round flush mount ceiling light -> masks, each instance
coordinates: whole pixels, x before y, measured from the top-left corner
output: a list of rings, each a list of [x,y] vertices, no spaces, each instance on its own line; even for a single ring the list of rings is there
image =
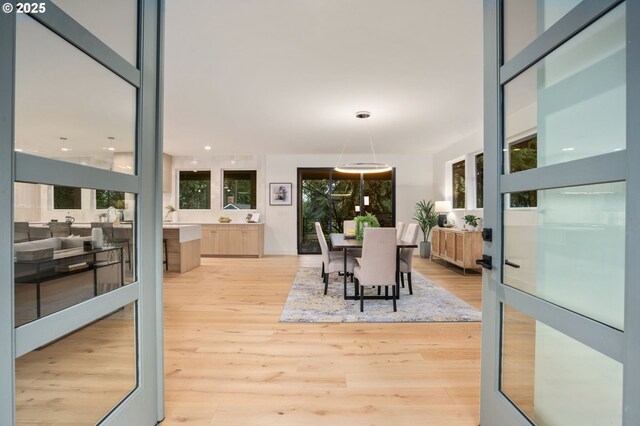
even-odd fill
[[[205,146],[204,149],[206,150],[210,150],[213,148],[210,146]]]
[[[347,163],[336,166],[334,170],[339,172],[348,173],[360,174],[375,173],[379,173],[391,171],[392,167],[387,164],[377,162],[376,156],[371,135],[371,134],[367,125],[367,131],[373,158],[373,162],[361,162]],[[359,111],[355,113],[356,118],[365,120],[372,116],[369,111]],[[342,153],[337,161],[339,165],[342,155]],[[344,147],[342,152],[344,154]]]

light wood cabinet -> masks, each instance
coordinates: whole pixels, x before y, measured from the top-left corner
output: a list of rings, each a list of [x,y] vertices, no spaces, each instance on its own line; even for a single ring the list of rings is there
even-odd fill
[[[225,256],[248,257],[263,257],[264,224],[202,224],[201,253],[204,256]]]
[[[479,269],[480,267],[475,263],[476,259],[482,259],[482,241],[481,232],[476,232],[464,231],[446,228],[434,228],[432,232],[432,258],[439,258],[463,268],[464,273],[468,269]]]

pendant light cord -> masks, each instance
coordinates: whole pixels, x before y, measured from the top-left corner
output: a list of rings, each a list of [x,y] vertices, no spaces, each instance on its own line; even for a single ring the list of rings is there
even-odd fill
[[[365,124],[367,131],[370,143],[371,151],[372,149],[373,159],[374,163],[377,163],[377,160],[373,144],[371,133],[369,127],[368,122],[365,121]]]

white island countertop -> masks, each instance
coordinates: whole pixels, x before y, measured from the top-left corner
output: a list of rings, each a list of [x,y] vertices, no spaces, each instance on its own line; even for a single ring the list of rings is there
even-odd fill
[[[176,230],[178,236],[177,240],[181,243],[201,239],[201,228],[200,224],[192,224],[172,223],[168,223],[164,222],[163,225],[163,231],[169,231]]]

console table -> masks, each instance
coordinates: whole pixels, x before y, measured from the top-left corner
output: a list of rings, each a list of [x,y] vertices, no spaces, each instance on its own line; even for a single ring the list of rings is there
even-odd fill
[[[55,251],[52,258],[35,260],[14,260],[15,266],[24,265],[30,269],[28,274],[16,277],[16,284],[36,284],[36,306],[37,318],[41,317],[40,289],[41,283],[89,271],[93,271],[94,296],[97,296],[97,270],[101,268],[118,264],[120,265],[120,285],[124,285],[124,273],[123,250],[121,246],[113,246],[100,249],[86,250],[82,248],[74,248]],[[104,253],[116,253],[115,259],[99,259],[98,255]],[[74,268],[69,268],[69,266],[77,265],[84,262],[84,265]]]
[[[462,268],[465,275],[467,269],[480,269],[474,260],[482,258],[482,239],[481,232],[467,231],[457,230],[459,229],[437,227],[432,230],[432,248],[431,255],[432,259],[438,258]]]

